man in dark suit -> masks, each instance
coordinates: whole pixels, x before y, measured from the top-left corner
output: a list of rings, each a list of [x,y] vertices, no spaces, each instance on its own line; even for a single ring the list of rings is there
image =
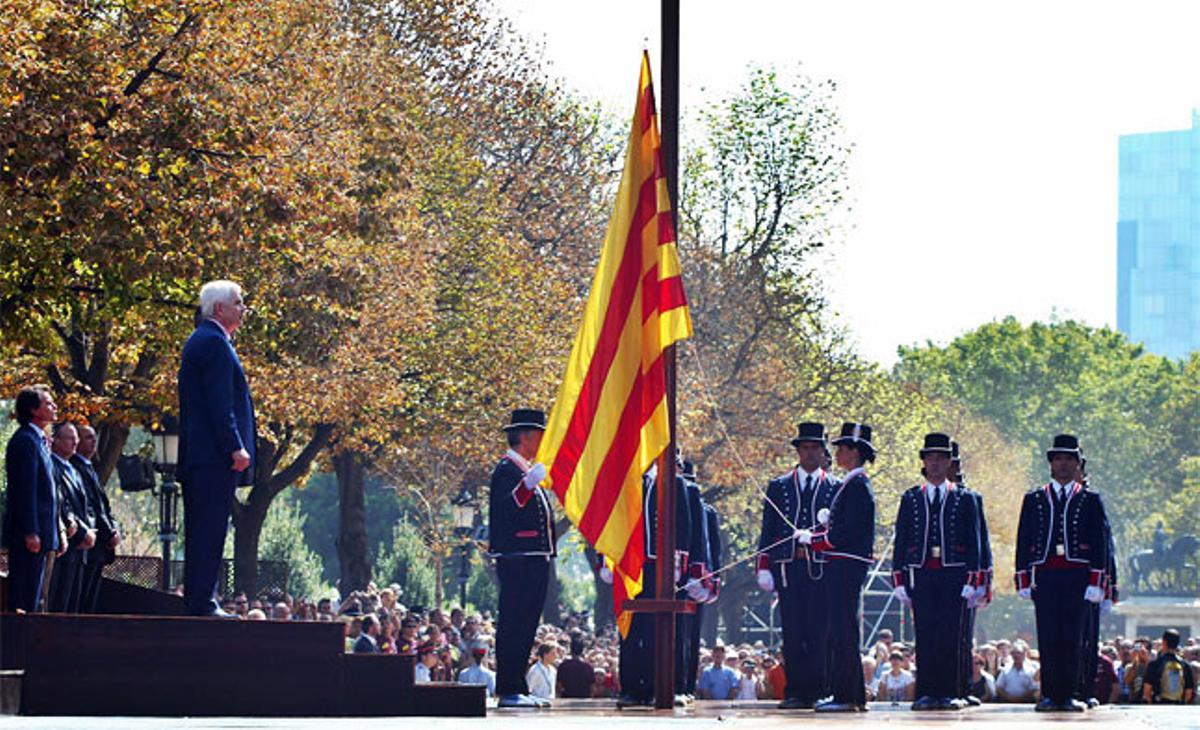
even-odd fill
[[[12,435],[6,447],[6,506],[3,524],[3,545],[9,549],[9,582],[7,606],[8,611],[35,612],[41,594],[47,556],[58,550],[60,545],[59,510],[50,453],[44,430],[57,416],[56,406],[49,390],[43,387],[21,389],[16,400],[16,415],[20,426]]]
[[[194,615],[226,617],[215,599],[221,556],[236,486],[250,484],[255,450],[255,426],[253,406],[242,366],[231,342],[247,311],[239,285],[227,280],[206,283],[200,293],[201,321],[185,343],[178,378],[180,413],[179,471],[183,487],[185,528],[185,598],[188,612]]]
[[[1087,705],[1078,698],[1084,630],[1091,605],[1102,603],[1104,596],[1103,584],[1109,565],[1106,511],[1100,494],[1077,481],[1082,453],[1077,436],[1062,434],[1054,437],[1053,445],[1047,452],[1052,481],[1025,494],[1017,532],[1015,580],[1019,595],[1034,602],[1041,663],[1041,688],[1043,697],[1035,708],[1039,711],[1085,712]]]
[[[68,526],[68,550],[56,559],[52,572],[48,611],[62,613],[75,613],[79,611],[80,599],[88,553],[96,543],[95,512],[89,502],[82,479],[70,462],[75,453],[78,440],[77,430],[72,423],[64,422],[56,425],[51,446],[52,463],[62,519]]]
[[[497,663],[496,688],[499,707],[549,707],[549,701],[530,696],[525,674],[549,584],[550,562],[556,557],[556,539],[553,511],[544,490],[539,486],[546,476],[544,464],[533,463],[545,428],[545,413],[534,409],[519,409],[512,412],[510,423],[504,427],[509,448],[493,470],[489,490],[489,554],[495,558],[499,587],[499,611],[495,650]]]
[[[112,563],[115,558],[115,550],[121,538],[106,492],[100,482],[99,476],[91,461],[96,451],[97,440],[95,429],[88,425],[78,425],[77,429],[79,436],[78,446],[70,461],[81,478],[87,494],[88,501],[95,513],[97,534],[96,544],[87,554],[79,605],[79,613],[95,613],[104,566]]]
[[[807,546],[798,544],[794,532],[802,528],[813,530],[821,527],[818,515],[828,511],[841,483],[823,468],[827,441],[824,425],[815,421],[798,424],[798,436],[790,441],[797,453],[798,466],[769,483],[764,501],[757,564],[757,582],[762,591],[777,593],[780,605],[786,685],[780,709],[812,709],[818,701],[829,694],[826,669],[828,584],[823,578],[827,560]]]

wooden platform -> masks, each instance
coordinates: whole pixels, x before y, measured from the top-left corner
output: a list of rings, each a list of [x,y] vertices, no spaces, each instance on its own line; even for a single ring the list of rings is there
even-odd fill
[[[83,716],[213,716],[278,717],[438,715],[452,717],[484,716],[485,706],[484,688],[458,685],[413,685],[414,657],[390,655],[345,655],[342,624],[334,623],[219,620],[180,617],[29,615],[0,615],[0,662],[6,670],[18,670],[21,715]],[[9,692],[16,675],[8,674]]]

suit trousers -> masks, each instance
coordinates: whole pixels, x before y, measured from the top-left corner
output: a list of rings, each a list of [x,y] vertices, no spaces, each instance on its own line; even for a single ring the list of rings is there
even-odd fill
[[[499,556],[496,561],[499,584],[499,608],[496,638],[496,694],[501,697],[514,694],[529,694],[525,676],[530,663],[530,656],[548,590],[550,565],[549,558],[542,556]]]
[[[825,579],[826,564],[797,559],[790,562],[773,564],[772,571],[780,607],[786,687],[784,697],[813,703],[829,694],[827,673],[828,645],[826,626],[828,621],[829,581]]]
[[[961,695],[960,679],[966,602],[960,595],[966,580],[966,568],[942,568],[938,569],[916,569],[913,573],[912,599],[918,657],[915,692],[918,697],[953,698]]]
[[[1088,582],[1088,568],[1065,569],[1036,571],[1033,592],[1041,667],[1040,671],[1042,695],[1056,703],[1066,702],[1078,691],[1081,667],[1084,626],[1090,605],[1083,598]]]
[[[189,469],[185,476],[183,488],[185,536],[185,572],[184,579],[186,611],[192,615],[207,615],[220,608],[216,599],[217,585],[233,499],[239,475],[227,466],[196,466]],[[169,566],[163,566],[164,570],[169,570]]]
[[[12,613],[19,609],[31,613],[37,611],[42,589],[48,552],[32,553],[25,548],[23,539],[18,539],[15,545],[9,548],[9,573],[7,603],[6,609]]]
[[[79,613],[96,613],[103,570],[108,558],[107,547],[98,545],[89,550],[85,569],[84,567],[79,607]]]
[[[87,552],[71,546],[63,555],[56,558],[52,571],[47,610],[54,613],[74,613],[78,612]]]
[[[829,583],[827,627],[830,687],[835,703],[866,706],[865,686],[860,649],[860,617],[861,593],[868,567],[867,563],[850,559],[833,559],[826,564],[825,578]]]

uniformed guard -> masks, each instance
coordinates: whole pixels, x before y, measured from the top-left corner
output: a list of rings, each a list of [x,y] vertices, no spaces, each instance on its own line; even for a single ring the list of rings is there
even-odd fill
[[[812,709],[820,698],[828,697],[826,627],[827,621],[828,581],[823,580],[827,559],[797,541],[795,531],[803,527],[813,532],[821,527],[817,516],[830,508],[840,482],[823,468],[827,439],[823,424],[807,422],[798,425],[798,436],[791,441],[800,462],[792,470],[769,483],[764,501],[757,563],[759,588],[767,592],[775,591],[779,597],[786,684],[780,709]]]
[[[916,699],[912,710],[957,710],[966,705],[958,700],[963,630],[967,600],[974,596],[974,580],[979,570],[979,526],[976,499],[964,490],[953,488],[948,478],[952,451],[950,436],[940,433],[926,434],[920,456],[924,464],[925,483],[909,488],[901,497],[896,517],[893,562],[894,593],[902,602],[911,605],[914,615],[919,662],[916,679]]]
[[[676,497],[676,554],[662,561],[657,554],[657,468],[653,465],[644,477],[643,518],[645,560],[643,564],[642,589],[646,596],[654,594],[658,569],[674,570],[674,584],[679,587],[685,577],[692,532],[691,515],[686,486],[682,475],[677,474],[675,479]],[[634,613],[628,634],[620,643],[619,666],[621,693],[618,699],[618,707],[654,704],[655,616],[649,613]],[[686,668],[685,643],[677,634],[675,658],[677,676]]]
[[[1111,608],[1111,597],[1115,590],[1115,548],[1110,525],[1106,517],[1104,521],[1104,532],[1108,550],[1108,564],[1102,582],[1102,588],[1105,594],[1102,603],[1088,603],[1083,637],[1081,670],[1075,698],[1086,703],[1089,708],[1099,707],[1100,703],[1095,691],[1099,661],[1099,636],[1100,620],[1103,614],[1102,605]],[[1087,459],[1081,455],[1077,480],[1086,490],[1090,488],[1087,472]]]
[[[843,482],[835,493],[825,520],[818,518],[821,527],[815,530],[803,528],[797,531],[797,541],[802,545],[810,545],[817,557],[827,560],[823,580],[827,582],[827,608],[828,674],[832,698],[815,706],[818,712],[858,712],[867,710],[860,652],[859,620],[862,589],[868,569],[873,562],[875,504],[865,466],[875,460],[875,450],[871,442],[871,427],[864,423],[843,423],[840,437],[831,441],[836,447],[835,461],[847,473]]]
[[[1034,600],[1041,665],[1041,688],[1043,697],[1036,707],[1037,711],[1085,711],[1086,705],[1074,696],[1078,692],[1081,655],[1080,649],[1089,603],[1100,603],[1104,596],[1102,586],[1105,573],[1109,566],[1108,541],[1105,534],[1106,512],[1100,495],[1077,482],[1081,452],[1077,436],[1057,435],[1047,453],[1051,474],[1051,482],[1027,493],[1023,500],[1017,538],[1015,562],[1015,580],[1019,595]]]
[[[491,474],[489,500],[489,554],[495,558],[499,585],[499,612],[495,646],[496,664],[496,692],[500,707],[549,707],[549,701],[530,696],[525,676],[531,651],[548,589],[551,562],[556,555],[556,538],[552,508],[544,490],[539,487],[546,474],[544,465],[532,462],[536,455],[546,423],[544,412],[532,408],[512,411],[510,423],[504,427],[509,448]]]
[[[691,510],[692,534],[691,548],[689,552],[689,579],[685,585],[685,595],[696,603],[695,614],[679,614],[684,620],[677,627],[677,640],[685,644],[686,666],[681,667],[677,675],[677,686],[688,702],[694,701],[696,683],[699,667],[699,640],[705,605],[716,600],[717,578],[711,573],[718,568],[714,565],[714,553],[719,557],[719,545],[714,548],[714,541],[720,541],[714,533],[715,510],[702,499],[695,463],[685,459],[682,463],[681,476],[687,485],[690,506],[694,499],[695,504]]]
[[[974,654],[974,631],[977,610],[988,606],[992,599],[993,560],[982,494],[967,488],[965,475],[961,467],[961,456],[958,442],[951,441],[951,465],[948,477],[955,489],[961,489],[974,498],[977,504],[980,570],[973,576],[974,594],[968,599],[960,650],[960,659],[959,696],[967,705],[978,706],[983,701],[969,692]]]

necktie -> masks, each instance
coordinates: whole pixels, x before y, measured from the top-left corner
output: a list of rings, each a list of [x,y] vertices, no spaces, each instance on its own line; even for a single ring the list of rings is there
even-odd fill
[[[811,494],[813,478],[811,475],[808,475],[805,481],[803,493],[803,497],[806,501],[810,498]]]
[[[942,502],[940,486],[934,488],[933,495],[931,502],[931,512],[935,513],[939,511]]]

